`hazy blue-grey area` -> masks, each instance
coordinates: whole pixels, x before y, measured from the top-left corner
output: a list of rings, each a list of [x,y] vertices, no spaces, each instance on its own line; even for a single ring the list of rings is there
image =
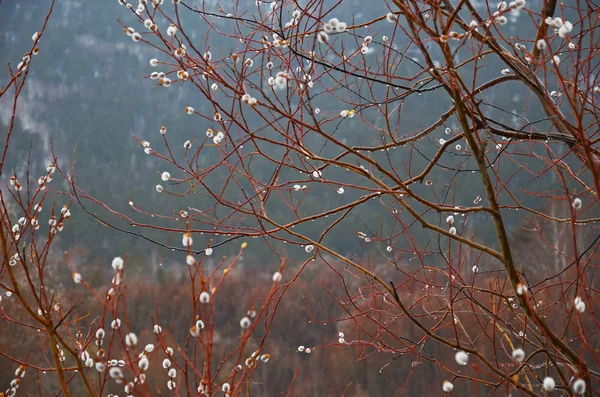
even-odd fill
[[[127,25],[132,19],[117,2],[58,1],[41,45],[41,51],[32,64],[28,83],[20,100],[17,122],[9,162],[20,173],[25,172],[27,151],[32,148],[32,170],[39,170],[50,160],[52,148],[62,168],[69,173],[74,157],[76,180],[80,187],[112,208],[142,222],[153,221],[128,208],[129,198],[145,211],[172,215],[187,206],[200,206],[193,196],[182,200],[157,193],[154,188],[164,167],[162,163],[151,156],[145,155],[133,135],[160,146],[162,140],[158,132],[161,125],[168,125],[168,136],[176,152],[190,136],[201,136],[207,127],[207,122],[184,116],[183,107],[193,102],[197,110],[207,105],[194,91],[185,85],[163,89],[146,77],[154,70],[148,63],[149,59],[160,55],[157,50],[134,43],[123,33],[117,17]],[[111,255],[123,251],[157,257],[162,253],[160,249],[141,239],[110,231],[75,207],[76,223],[62,234],[62,245],[81,244],[91,250],[91,255]],[[31,34],[39,28],[47,8],[46,2],[14,2],[2,7],[2,63],[15,62],[31,47]],[[401,131],[410,131],[429,126],[448,105],[447,99],[435,92],[404,103]],[[504,84],[503,91],[490,89],[486,98],[496,106],[514,111],[513,115],[488,108],[501,121],[516,127],[525,123],[521,118],[526,94],[521,87],[509,90],[510,84]],[[203,47],[212,47],[213,52],[227,54],[241,44],[212,34],[210,46],[203,42],[207,24],[195,15],[181,13],[187,34]],[[356,211],[350,217],[368,228],[377,228],[381,218],[377,205],[365,204],[364,212]],[[483,193],[478,184],[462,184],[461,190],[452,192],[455,202],[467,205]],[[348,141],[360,144],[362,125],[350,121],[334,133]],[[380,15],[386,8],[382,5],[354,13],[349,8],[341,18],[359,20]],[[547,186],[552,174],[537,179],[518,173],[510,182],[514,185]],[[360,247],[348,244],[348,237],[338,232],[331,244],[338,250],[349,255],[358,253]],[[406,55],[419,60],[418,50],[398,34],[394,45],[400,50],[407,48]],[[452,171],[438,169],[430,176],[435,188],[455,175]],[[434,153],[429,139],[421,149],[422,157],[412,159],[417,165],[422,164]],[[315,190],[309,202],[324,203],[323,199],[336,198],[334,192]],[[11,111],[7,97],[2,103],[0,114],[3,124],[8,122]],[[90,204],[102,217],[130,230],[126,224]],[[498,75],[499,67],[495,65],[480,71],[483,80],[489,75]],[[332,104],[332,99],[316,95],[313,106]],[[146,234],[165,243],[169,236],[145,230]],[[509,226],[518,226],[521,217],[508,214]],[[533,116],[541,116],[535,102],[527,110]],[[478,238],[485,238],[488,229],[483,225]],[[415,186],[414,190],[427,195],[425,187]],[[214,21],[226,31],[227,21]],[[506,30],[516,29],[518,24],[512,22]],[[210,153],[199,160],[211,162]],[[394,157],[403,162],[402,152]],[[442,127],[437,136],[445,138]],[[447,125],[456,129],[456,120]]]
[[[117,2],[58,1],[40,47],[43,48],[33,61],[25,92],[20,98],[18,117],[8,162],[20,175],[25,172],[28,152],[31,144],[32,175],[37,174],[50,161],[53,150],[65,172],[71,174],[71,163],[74,158],[76,182],[88,193],[117,211],[122,211],[136,220],[151,220],[133,212],[128,205],[130,199],[149,212],[169,213],[167,207],[180,210],[178,202],[158,194],[154,187],[163,169],[162,165],[143,152],[133,135],[154,142],[161,140],[159,129],[163,124],[169,126],[169,138],[179,145],[190,136],[203,133],[202,127],[192,120],[181,117],[183,107],[194,97],[192,92],[179,89],[170,90],[158,89],[146,76],[153,70],[147,61],[158,54],[151,49],[133,45],[130,38],[124,35],[116,18],[124,16],[123,9]],[[133,254],[158,255],[159,249],[141,239],[114,232],[100,225],[80,209],[72,208],[77,222],[62,234],[62,244],[66,247],[76,244],[88,247],[92,256],[129,252]],[[30,50],[32,33],[39,29],[47,10],[49,1],[3,3],[1,18],[3,29],[0,45],[3,65],[10,61],[15,65],[25,51]],[[11,114],[10,98],[3,98],[0,114],[3,124],[7,123]],[[127,226],[103,211],[102,215],[122,226]],[[67,202],[67,198],[57,198],[60,204]],[[68,189],[66,182],[56,189]],[[192,37],[202,34],[199,28]],[[169,237],[162,235],[162,242]]]

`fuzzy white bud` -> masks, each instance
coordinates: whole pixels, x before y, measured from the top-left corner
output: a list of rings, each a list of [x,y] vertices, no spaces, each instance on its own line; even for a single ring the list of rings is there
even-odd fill
[[[466,352],[462,351],[458,351],[455,355],[455,359],[458,364],[463,366],[467,365],[468,361],[468,355]]]

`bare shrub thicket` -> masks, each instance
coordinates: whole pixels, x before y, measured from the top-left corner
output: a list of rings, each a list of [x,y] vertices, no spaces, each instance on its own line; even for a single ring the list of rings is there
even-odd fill
[[[191,117],[198,127],[184,142],[170,139],[169,124],[136,134],[141,150],[166,171],[156,176],[156,192],[176,198],[201,197],[200,204],[179,210],[155,208],[150,203],[130,201],[131,213],[119,212],[87,192],[68,160],[53,158],[44,175],[16,175],[4,161],[15,120],[10,120],[2,164],[2,304],[9,307],[1,320],[15,330],[15,340],[37,347],[27,355],[1,355],[14,363],[15,376],[5,395],[14,395],[21,383],[42,384],[40,372],[52,373],[67,397],[76,386],[95,396],[109,391],[135,395],[251,395],[269,375],[260,368],[288,364],[291,356],[331,350],[314,370],[336,373],[342,357],[352,358],[384,376],[394,368],[394,394],[417,391],[466,395],[593,395],[599,378],[597,288],[594,276],[598,263],[597,195],[600,190],[598,44],[598,5],[587,1],[388,1],[367,2],[310,0],[236,3],[212,7],[177,1],[141,1],[130,4],[123,0],[119,23],[133,45],[153,48],[157,57],[147,60],[156,71],[142,77],[158,90],[188,90],[200,98],[169,117]],[[172,292],[169,310],[184,313],[165,320],[159,306],[151,316],[136,311],[137,297],[128,298],[127,261],[118,257],[104,269],[113,277],[109,286],[92,286],[87,275],[70,264],[77,288],[68,301],[46,273],[53,238],[68,224],[71,206],[122,232],[104,217],[122,218],[141,237],[161,230],[164,248],[177,250],[186,266],[181,289]],[[281,308],[286,323],[303,322],[285,305],[286,293],[305,272],[315,281],[305,288],[321,297],[298,308],[315,324],[336,324],[340,333],[328,340],[316,340],[272,356],[263,346]],[[231,285],[242,285],[236,264],[243,251],[251,249],[256,238],[281,259],[238,300],[227,299]],[[37,51],[43,51],[43,26],[19,65],[12,64],[0,95],[14,97],[13,115]],[[283,392],[324,395],[328,386],[291,379]],[[239,252],[208,267],[206,259],[235,244]],[[336,390],[341,395],[382,395],[374,384],[362,390]],[[53,191],[51,180],[56,174],[70,182],[70,192]],[[207,25],[205,36],[192,38],[193,23],[182,23],[183,19]],[[218,317],[234,323],[235,327],[215,329]],[[340,248],[341,239],[361,254],[349,255]],[[211,236],[207,247],[193,242],[199,235]],[[426,366],[427,378],[412,375]],[[52,202],[69,198],[65,208]],[[227,350],[218,342],[231,337]]]

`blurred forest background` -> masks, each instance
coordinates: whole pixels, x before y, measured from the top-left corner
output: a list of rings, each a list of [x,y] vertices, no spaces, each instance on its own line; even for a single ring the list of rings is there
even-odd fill
[[[183,228],[183,223],[160,220],[135,212],[128,204],[130,200],[145,212],[172,215],[190,207],[205,208],[207,197],[194,193],[182,199],[155,191],[161,172],[170,171],[154,157],[146,155],[133,135],[157,145],[161,142],[159,128],[165,125],[176,156],[183,153],[182,143],[194,135],[202,137],[210,124],[185,114],[184,107],[191,104],[199,110],[212,108],[187,86],[162,88],[147,77],[155,70],[147,61],[160,55],[147,46],[134,45],[116,20],[126,15],[117,1],[59,0],[43,40],[43,49],[36,58],[19,105],[17,128],[7,163],[24,175],[30,153],[33,176],[42,173],[55,151],[62,169],[70,173],[72,160],[78,185],[100,201],[140,222]],[[336,347],[307,354],[296,353],[297,346],[325,346],[336,343],[343,324],[331,320],[344,316],[344,309],[330,297],[344,298],[338,277],[345,272],[343,264],[336,269],[316,263],[309,265],[286,294],[267,345],[273,360],[260,375],[259,396],[285,395],[296,370],[300,369],[296,389],[299,395],[385,396],[403,389],[413,395],[440,395],[443,376],[434,364],[390,354],[369,355],[369,348]],[[180,285],[186,266],[181,253],[171,253],[140,238],[104,227],[75,204],[71,209],[73,219],[53,247],[55,264],[51,277],[61,285],[63,298],[93,306],[82,289],[71,282],[63,252],[68,250],[75,266],[95,288],[110,284],[111,273],[106,271],[112,257],[127,254],[129,301],[131,327],[147,330],[138,334],[141,340],[152,335],[148,320],[158,302],[164,322],[189,324],[190,318],[177,318],[187,311],[168,311],[169,306],[186,305],[188,291]],[[279,257],[299,258],[304,249],[274,240],[253,240],[245,251],[237,278],[230,279],[222,298],[222,343],[225,347],[239,330],[238,320],[253,305],[236,297],[260,296],[279,264]],[[0,79],[7,78],[6,63],[17,63],[44,19],[48,1],[6,1],[0,12]],[[364,204],[348,215],[348,223],[356,226],[328,235],[326,244],[350,258],[363,258],[375,264],[385,253],[386,241],[366,243],[355,236],[359,230],[371,236],[388,226],[377,202]],[[516,254],[532,279],[544,277],[544,269],[556,260],[541,242],[537,233],[528,230],[522,213],[506,210],[505,221],[512,233]],[[427,183],[412,188],[424,197],[445,196],[456,205],[468,205],[484,194],[479,183],[469,183],[479,175],[438,168]],[[510,84],[488,90],[486,99],[508,112],[489,107],[489,112],[498,119],[517,126],[542,117],[541,109],[527,103],[527,91],[515,83],[513,91]],[[447,109],[447,99],[434,93],[411,97],[402,107],[403,119],[400,130],[418,132]],[[562,215],[569,203],[543,199],[527,193],[552,190],[557,182],[553,173],[545,173],[540,177],[518,171],[508,182],[524,205],[535,202]],[[206,22],[189,13],[182,13],[182,22],[191,38],[218,56],[228,55],[237,43],[212,33],[206,43]],[[440,145],[429,140],[407,150],[396,150],[389,154],[395,163],[422,169]],[[346,21],[371,19],[388,12],[384,2],[345,1],[337,17]],[[326,210],[329,202],[351,201],[362,194],[348,189],[342,197],[332,189],[311,189],[304,203],[316,211]],[[471,216],[462,233],[492,245],[495,237],[490,223],[479,223],[477,216]],[[360,124],[349,120],[331,133],[351,144],[363,144]],[[512,13],[505,33],[534,34],[533,23],[520,23],[518,13]],[[313,104],[324,112],[340,113],[334,97],[316,94]],[[395,35],[393,45],[407,56],[419,60],[420,54],[405,37]],[[214,249],[213,262],[237,254],[241,239]],[[89,202],[89,209],[119,227],[140,232]],[[491,58],[479,72],[483,80],[499,75],[501,66]],[[143,234],[162,242],[179,241],[180,235],[144,229]],[[435,345],[422,347],[427,355],[452,358],[453,352]],[[14,368],[0,359],[0,386],[10,381]],[[268,178],[273,169],[257,161],[252,171],[258,179]],[[0,351],[9,354],[27,348],[27,335],[23,335],[23,346],[8,346],[0,336]],[[11,112],[8,99],[0,101],[0,123],[7,126]],[[397,262],[409,267],[414,254],[408,249],[395,251]],[[418,339],[419,333],[408,323],[397,325],[405,337]],[[437,242],[426,230],[417,235],[423,247]],[[352,183],[342,170],[332,170],[326,176]],[[457,395],[476,394],[471,385],[456,385]],[[218,10],[217,1],[194,1],[188,3]],[[502,172],[510,176],[515,170],[515,164],[501,163]],[[327,225],[327,219],[314,222],[315,236]],[[212,22],[226,33],[229,22],[215,18]],[[209,163],[218,155],[207,151],[198,161]],[[54,189],[68,191],[68,184],[56,178]],[[447,160],[448,165],[462,161],[459,150]],[[184,326],[181,333],[172,335],[174,345],[187,334]],[[420,291],[404,291],[407,299],[416,299]],[[0,323],[0,335],[9,334],[11,327]],[[243,0],[238,7],[254,7],[254,0]],[[68,197],[56,195],[57,206],[68,202]],[[528,7],[540,8],[540,0],[529,0]],[[394,269],[381,269],[382,276],[392,277]],[[375,38],[388,33],[382,30],[370,32]],[[0,304],[10,313],[10,304],[6,299]],[[562,230],[555,230],[554,238],[560,242]],[[557,144],[554,150],[559,154],[567,151]],[[596,236],[579,233],[583,241]],[[438,138],[445,138],[444,128],[440,128]],[[435,266],[436,256],[425,259]],[[157,378],[167,375],[155,368]],[[282,205],[280,218],[288,216]],[[446,127],[456,129],[451,119]],[[9,173],[0,182],[7,185]],[[488,271],[498,265],[490,262]],[[373,120],[379,126],[385,120]],[[536,126],[544,131],[544,122]]]

